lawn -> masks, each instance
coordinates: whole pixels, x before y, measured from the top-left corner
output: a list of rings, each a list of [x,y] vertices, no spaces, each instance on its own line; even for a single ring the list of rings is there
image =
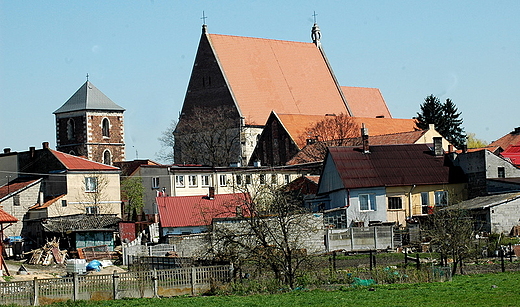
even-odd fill
[[[377,285],[370,289],[366,287],[354,288],[345,288],[341,290],[328,291],[318,290],[308,291],[302,290],[272,295],[230,296],[181,297],[157,299],[128,299],[115,301],[93,302],[70,302],[54,304],[53,307],[88,307],[101,306],[118,307],[123,306],[164,307],[181,306],[185,307],[196,306],[224,306],[228,307],[241,306],[386,306],[479,306],[520,306],[520,290],[517,283],[520,278],[520,272],[507,272],[503,273],[476,275],[455,276],[452,282],[407,284]]]

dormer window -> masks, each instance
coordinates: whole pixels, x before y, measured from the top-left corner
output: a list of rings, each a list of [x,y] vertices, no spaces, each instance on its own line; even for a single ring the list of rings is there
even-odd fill
[[[108,119],[106,118],[105,117],[102,121],[102,133],[103,137],[107,137],[106,138],[110,137],[110,124]]]

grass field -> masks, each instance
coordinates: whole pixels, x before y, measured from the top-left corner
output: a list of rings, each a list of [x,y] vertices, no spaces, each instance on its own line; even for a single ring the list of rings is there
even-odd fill
[[[54,304],[53,307],[92,307],[97,306],[120,307],[125,306],[162,307],[181,306],[185,307],[196,306],[224,306],[228,307],[241,306],[383,306],[411,306],[415,307],[434,306],[520,306],[520,289],[519,284],[520,272],[507,272],[494,274],[455,276],[451,282],[433,283],[377,285],[370,289],[366,287],[354,288],[346,287],[341,290],[328,291],[318,290],[308,291],[302,290],[271,295],[182,297],[155,299],[140,299],[94,302],[70,302]]]

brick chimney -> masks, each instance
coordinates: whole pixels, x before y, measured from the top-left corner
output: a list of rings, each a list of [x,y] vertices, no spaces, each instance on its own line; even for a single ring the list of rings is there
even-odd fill
[[[369,146],[369,141],[368,128],[366,128],[364,123],[363,122],[361,130],[362,142],[363,153],[370,153]]]
[[[441,156],[445,153],[444,152],[442,145],[442,137],[433,137],[434,149],[434,155],[437,156]]]
[[[4,148],[3,150],[4,154],[10,153],[11,152],[11,148]]]
[[[44,149],[48,149],[49,147],[49,142],[42,142],[42,148]]]

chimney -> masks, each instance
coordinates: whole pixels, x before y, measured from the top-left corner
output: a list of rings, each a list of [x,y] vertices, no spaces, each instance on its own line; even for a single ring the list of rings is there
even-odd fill
[[[214,199],[215,195],[215,188],[211,186],[210,188],[209,186],[208,198],[210,199]]]
[[[35,152],[36,148],[34,147],[29,147],[30,154],[31,158],[34,158],[35,156]]]
[[[363,153],[370,153],[369,146],[369,141],[368,128],[366,128],[364,122],[362,125],[361,131],[362,141]]]
[[[429,124],[428,127],[429,125],[428,130],[435,130],[435,124]]]
[[[4,154],[10,153],[11,151],[11,149],[9,148],[4,148],[3,153],[4,151]]]
[[[39,203],[41,207],[44,203],[44,194],[45,193],[41,192],[39,194]]]
[[[43,150],[44,149],[48,149],[49,147],[49,142],[43,142],[42,145]]]
[[[437,156],[442,156],[444,152],[442,145],[442,137],[433,137],[434,149],[434,155]]]
[[[451,153],[455,150],[453,150],[453,145],[449,144],[451,145],[448,145],[448,152]]]

